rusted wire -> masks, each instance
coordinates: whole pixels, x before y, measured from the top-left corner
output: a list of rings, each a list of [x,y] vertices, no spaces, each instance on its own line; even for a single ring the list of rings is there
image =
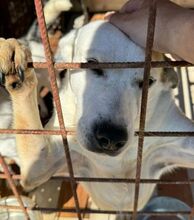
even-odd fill
[[[0,129],[0,134],[25,134],[44,135],[76,135],[76,133],[75,128],[70,128],[67,127],[66,131],[65,129],[65,133],[63,130],[39,130],[27,129],[29,130],[23,129]],[[144,131],[144,137],[190,137],[194,136],[194,132],[190,131],[173,131],[175,132],[169,131]],[[139,136],[139,131],[137,131],[133,134],[136,136]]]
[[[131,178],[105,178],[87,177],[74,177],[75,181],[80,182],[98,182],[105,183],[103,182],[118,183],[126,183],[133,184],[135,183],[135,179]],[[194,184],[194,179],[184,180],[169,180],[151,179],[140,179],[140,183],[143,184],[156,184],[175,185],[190,185]],[[68,176],[54,176],[50,178],[54,180],[59,180],[70,181],[72,177]],[[15,180],[21,180],[21,175],[14,175],[10,174],[11,178]],[[0,178],[3,179],[7,179],[7,177],[4,173],[0,173]]]
[[[170,212],[168,211],[162,212],[144,211],[140,211],[136,213],[139,215],[146,216],[154,215],[155,216],[174,216],[179,215],[188,216],[192,213],[188,211],[180,211],[176,210],[178,211],[174,211]],[[80,208],[80,213],[84,215],[85,214],[113,214],[118,215],[116,214],[131,215],[132,213],[132,211],[116,211],[108,210],[90,209],[86,209]],[[42,211],[47,212],[45,211],[59,212],[72,213],[76,213],[76,209],[74,207],[70,208],[56,208],[38,207],[24,207],[28,210],[35,211]],[[15,209],[21,210],[20,209],[22,208],[20,206],[4,205],[0,205],[0,208]]]
[[[152,131],[154,132],[150,131],[145,131],[143,133],[145,138],[146,137],[190,137],[194,136],[194,132],[190,131],[173,131],[175,132],[169,131]],[[135,131],[135,135],[138,136],[139,134],[138,130],[136,133]]]
[[[111,62],[87,63],[75,63],[57,62],[53,62],[54,68],[57,69],[102,69],[114,69],[133,68],[144,68],[145,66],[145,62]],[[167,67],[165,68],[178,67],[189,67],[194,66],[194,64],[189,63],[185,61],[152,61],[151,63],[151,67],[154,68]],[[28,65],[29,68],[42,68],[46,69],[47,67],[47,63],[45,62],[29,62]]]
[[[49,42],[48,35],[46,27],[45,19],[43,11],[43,5],[41,0],[34,0],[35,4],[36,14],[37,14],[38,24],[41,36],[42,41],[44,48],[47,65],[50,81],[52,91],[57,113],[60,129],[61,130],[66,133],[62,110],[60,101],[59,92],[56,79],[55,71],[53,63],[53,59],[51,50]],[[67,140],[67,136],[66,134],[62,134],[62,138],[66,157],[69,174],[71,178],[71,185],[74,198],[77,212],[78,220],[82,220],[81,213],[80,215],[80,210],[78,198],[76,190],[76,183],[74,179],[74,175],[72,163],[70,154]]]
[[[143,149],[144,139],[144,135],[146,116],[147,104],[148,96],[149,80],[151,67],[152,51],[154,36],[155,25],[156,13],[156,0],[152,0],[151,3],[149,10],[148,24],[147,31],[146,49],[145,52],[145,62],[143,83],[142,94],[141,107],[140,114],[139,135],[138,144],[138,148],[136,170],[135,192],[134,197],[134,205],[132,217],[132,220],[135,220],[137,216],[138,202],[140,186],[141,171],[142,163]]]
[[[60,126],[60,130],[26,130],[22,129],[18,130],[12,129],[0,129],[0,134],[25,134],[48,135],[61,135],[62,137],[70,176],[65,177],[63,176],[56,176],[51,179],[63,179],[71,182],[76,207],[71,209],[44,208],[44,207],[35,208],[32,210],[69,212],[77,212],[78,218],[82,219],[81,214],[91,213],[106,214],[118,214],[119,211],[98,210],[86,209],[80,209],[75,186],[77,181],[80,182],[101,182],[128,183],[135,184],[134,208],[133,212],[123,212],[123,214],[132,214],[134,220],[136,219],[137,214],[145,215],[166,216],[173,216],[178,214],[185,215],[190,215],[190,212],[163,212],[165,213],[157,212],[138,212],[137,210],[140,184],[194,184],[194,180],[185,180],[181,181],[177,180],[165,180],[145,179],[141,179],[141,165],[144,137],[173,137],[194,136],[194,132],[186,131],[182,132],[160,131],[144,131],[145,127],[145,123],[148,89],[148,81],[150,68],[170,67],[194,66],[194,65],[183,61],[157,61],[151,62],[151,50],[153,41],[155,21],[155,15],[156,9],[155,0],[153,0],[153,3],[150,9],[150,13],[148,25],[146,56],[145,62],[119,62],[97,63],[56,63],[53,61],[47,34],[41,0],[34,0],[35,2],[37,14],[42,40],[44,46],[46,58],[46,62],[32,62],[28,63],[28,67],[39,68],[44,68],[48,69],[53,95]],[[96,178],[74,177],[73,169],[67,139],[67,135],[75,135],[75,131],[65,127],[58,90],[56,82],[55,69],[81,69],[93,68],[110,69],[133,68],[144,68],[144,83],[142,93],[141,113],[140,120],[140,127],[139,131],[135,132],[135,136],[139,136],[136,176],[136,179],[106,178]],[[12,190],[19,202],[20,206],[7,206],[0,205],[1,208],[20,209],[24,212],[27,218],[29,218],[27,210],[31,210],[31,208],[25,207],[15,186],[13,180],[21,180],[21,175],[12,175],[9,171],[1,155],[0,157],[0,162],[4,168],[5,174],[0,174],[0,178],[7,179],[12,189]]]
[[[191,212],[189,218],[189,220],[193,220],[194,212],[194,207],[192,207]]]
[[[15,185],[14,180],[13,180],[7,165],[3,157],[2,156],[1,154],[0,156],[0,163],[4,171],[5,175],[10,187],[12,190],[12,191],[14,194],[20,206],[20,208],[24,213],[25,216],[27,220],[30,220],[30,218],[25,207],[20,195]]]
[[[59,130],[34,130],[28,129],[30,130],[22,129],[0,129],[0,134],[27,134],[42,135],[56,135],[71,134],[71,131],[67,132],[64,133],[63,131]]]

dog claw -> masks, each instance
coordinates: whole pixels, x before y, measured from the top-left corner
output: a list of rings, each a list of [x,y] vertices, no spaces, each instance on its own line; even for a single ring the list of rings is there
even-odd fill
[[[18,68],[18,75],[21,81],[23,82],[24,80],[24,72],[22,68]]]
[[[5,76],[1,71],[0,73],[0,84],[3,85],[5,84]]]

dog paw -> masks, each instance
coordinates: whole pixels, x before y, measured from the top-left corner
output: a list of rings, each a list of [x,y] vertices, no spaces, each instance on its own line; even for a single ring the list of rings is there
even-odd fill
[[[0,84],[5,86],[5,87],[9,92],[12,95],[17,94],[21,91],[22,91],[24,96],[28,94],[37,84],[37,80],[34,72],[33,69],[31,69],[27,68],[27,63],[31,58],[31,54],[28,48],[21,44],[15,39],[8,39],[6,40],[2,38],[0,38]],[[24,92],[25,89],[25,94]]]

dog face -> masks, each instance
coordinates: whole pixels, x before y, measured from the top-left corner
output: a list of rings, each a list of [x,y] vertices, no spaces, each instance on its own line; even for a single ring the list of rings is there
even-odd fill
[[[143,69],[94,69],[70,70],[68,78],[71,90],[75,97],[76,121],[78,141],[80,145],[93,152],[115,156],[121,153],[128,146],[133,142],[134,131],[137,126],[139,118],[140,107],[143,78]],[[61,41],[60,48],[65,48],[67,49],[60,49],[60,56],[67,55],[72,58],[67,61],[80,62],[89,62],[93,63],[102,62],[127,62],[144,61],[145,55],[144,50],[135,44],[121,32],[110,24],[105,22],[93,22],[83,27],[78,31],[74,32],[71,38],[72,44],[67,44],[72,46],[68,49],[65,44],[67,39]],[[161,80],[161,70],[155,70],[151,74],[149,82],[152,100],[157,96],[163,88]]]

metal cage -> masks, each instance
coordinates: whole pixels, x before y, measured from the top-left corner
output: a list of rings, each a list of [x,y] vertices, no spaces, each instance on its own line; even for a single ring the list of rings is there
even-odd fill
[[[29,63],[29,67],[42,68],[47,68],[49,74],[53,97],[57,111],[60,128],[59,130],[25,130],[3,129],[0,130],[0,134],[32,134],[41,135],[61,135],[63,139],[64,148],[68,165],[69,172],[69,176],[64,177],[58,176],[52,179],[63,179],[70,181],[75,202],[75,208],[69,209],[64,209],[39,207],[37,208],[26,207],[22,201],[21,196],[17,190],[14,181],[21,178],[20,175],[11,175],[3,157],[0,155],[0,163],[4,169],[4,173],[0,174],[0,178],[7,180],[12,190],[20,205],[21,206],[6,206],[0,205],[1,208],[14,209],[21,209],[25,213],[26,219],[30,219],[28,212],[28,210],[34,210],[64,212],[73,212],[77,213],[77,219],[82,220],[82,213],[115,214],[120,212],[119,210],[113,211],[106,210],[82,209],[80,207],[76,190],[76,183],[88,181],[93,182],[109,182],[122,183],[120,182],[135,184],[134,203],[134,207],[132,212],[122,212],[123,214],[132,214],[132,220],[136,219],[138,214],[145,215],[149,215],[153,214],[156,216],[173,216],[179,214],[188,215],[192,220],[193,212],[147,212],[137,211],[140,184],[150,184],[154,183],[159,184],[159,183],[166,184],[194,184],[194,179],[186,181],[174,180],[175,181],[170,180],[146,179],[141,179],[142,155],[145,137],[154,136],[166,137],[173,136],[194,136],[194,132],[190,132],[186,131],[182,132],[165,132],[161,131],[153,132],[145,131],[145,125],[148,90],[148,83],[151,68],[164,67],[180,67],[184,66],[186,67],[193,66],[192,64],[182,61],[175,61],[153,62],[151,59],[151,54],[153,43],[156,14],[156,1],[152,0],[152,4],[150,8],[149,13],[147,32],[147,41],[145,62],[109,63],[100,63],[96,64],[86,63],[55,63],[53,60],[44,18],[42,0],[34,0],[38,22],[38,23],[45,52],[46,62],[42,63]],[[68,147],[67,134],[74,134],[74,132],[65,127],[59,95],[56,80],[55,70],[63,68],[68,69],[91,68],[95,69],[96,68],[144,68],[144,80],[142,94],[140,121],[139,130],[135,132],[135,135],[139,137],[139,140],[137,148],[137,154],[136,179],[124,179],[116,178],[112,179],[104,178],[93,178],[75,177],[74,175],[70,152]]]

